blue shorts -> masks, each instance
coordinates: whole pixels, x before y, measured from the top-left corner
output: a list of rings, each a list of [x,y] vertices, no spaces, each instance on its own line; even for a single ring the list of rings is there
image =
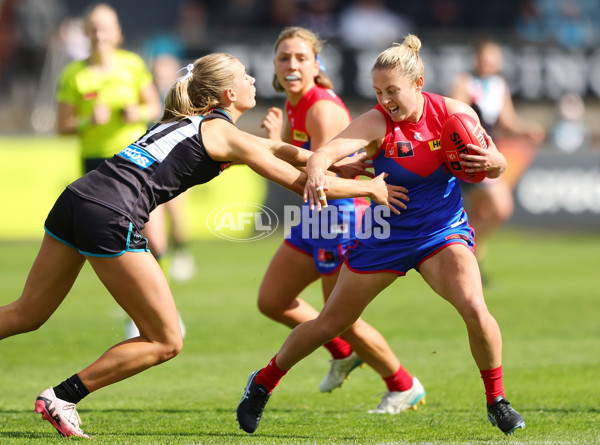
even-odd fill
[[[359,220],[367,204],[365,200],[332,200],[328,209],[320,212],[315,210],[310,211],[307,205],[301,206],[302,216],[300,223],[292,227],[290,232],[284,241],[287,245],[302,253],[313,257],[316,269],[321,275],[328,275],[337,272],[341,267],[348,246],[354,243],[356,236],[357,219]]]
[[[128,251],[149,251],[147,239],[142,236],[140,232],[127,217],[115,211],[86,199],[81,198],[67,188],[59,197],[47,217],[44,228],[49,235],[85,255],[100,257],[111,257],[121,255]]]
[[[420,264],[446,247],[453,244],[463,244],[473,252],[475,246],[474,231],[465,219],[459,225],[454,227],[450,226],[435,233],[390,240],[378,240],[371,238],[357,241],[347,249],[346,264],[350,270],[359,273],[391,272],[403,276],[411,269],[418,270]]]

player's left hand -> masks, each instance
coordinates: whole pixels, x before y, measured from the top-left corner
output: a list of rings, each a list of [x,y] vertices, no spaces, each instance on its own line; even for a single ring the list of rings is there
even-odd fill
[[[467,148],[472,152],[478,153],[477,155],[471,154],[460,154],[461,160],[461,165],[465,168],[465,172],[470,173],[474,173],[483,171],[487,172],[487,178],[497,178],[506,170],[507,164],[505,157],[500,153],[491,137],[486,133],[484,133],[484,137],[486,138],[487,148],[483,148],[473,144],[467,144]]]

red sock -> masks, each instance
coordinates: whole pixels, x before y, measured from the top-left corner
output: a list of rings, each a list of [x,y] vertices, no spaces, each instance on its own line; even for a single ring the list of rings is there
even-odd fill
[[[401,365],[397,372],[388,377],[383,378],[390,392],[400,392],[408,390],[412,387],[413,383],[413,379],[406,369]]]
[[[504,396],[503,381],[503,377],[502,366],[493,369],[485,370],[480,370],[481,376],[483,380],[484,384],[486,397],[488,406],[494,403],[495,398],[499,396]]]
[[[330,353],[334,359],[342,359],[348,357],[352,353],[352,349],[349,343],[337,336],[336,338],[329,342],[323,345]]]
[[[278,385],[281,379],[288,371],[286,370],[282,370],[275,364],[276,356],[271,359],[271,360],[267,366],[261,369],[255,378],[256,383],[262,385],[270,394],[277,385]]]

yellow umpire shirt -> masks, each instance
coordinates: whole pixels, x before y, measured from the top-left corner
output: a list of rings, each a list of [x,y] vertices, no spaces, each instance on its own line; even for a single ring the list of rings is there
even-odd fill
[[[152,76],[141,57],[131,52],[120,49],[115,52],[114,64],[110,72],[100,72],[90,67],[86,60],[74,61],[67,65],[61,74],[56,95],[56,101],[74,106],[79,120],[84,122],[90,120],[95,103],[101,103],[111,108],[111,116],[107,124],[81,126],[79,133],[82,159],[99,158],[109,158],[140,137],[147,129],[147,119],[144,115],[143,106],[140,112],[143,121],[132,123],[124,123],[122,116],[125,106],[132,103],[139,104],[142,89],[152,82]]]

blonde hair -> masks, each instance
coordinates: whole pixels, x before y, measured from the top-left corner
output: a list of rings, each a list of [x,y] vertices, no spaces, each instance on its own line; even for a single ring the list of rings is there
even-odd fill
[[[285,27],[280,33],[274,45],[274,52],[276,55],[278,47],[284,40],[297,37],[309,43],[316,58],[323,48],[324,41],[321,40],[317,34],[310,30],[299,26]],[[314,79],[315,84],[327,89],[333,89],[333,85],[330,79],[320,70],[318,75]],[[285,91],[283,87],[279,82],[276,75],[273,75],[272,87],[278,92],[283,92]]]
[[[396,43],[391,47],[381,52],[377,58],[371,71],[380,70],[387,70],[391,69],[396,70],[400,76],[415,81],[420,77],[424,77],[425,72],[424,63],[419,55],[419,51],[421,47],[421,42],[419,38],[411,34],[406,35],[402,44]]]
[[[182,120],[189,116],[204,115],[214,108],[224,107],[223,92],[234,85],[235,73],[233,69],[234,63],[237,59],[232,55],[225,53],[213,53],[197,59],[193,64],[192,75],[186,79],[178,80],[171,87],[165,97],[165,108],[159,123],[164,123]]]

